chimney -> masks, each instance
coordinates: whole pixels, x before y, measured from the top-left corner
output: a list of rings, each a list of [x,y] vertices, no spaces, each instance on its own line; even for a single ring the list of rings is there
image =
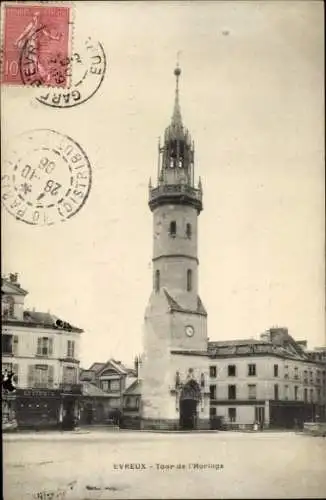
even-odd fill
[[[139,360],[138,356],[136,356],[134,362],[134,363],[136,374],[137,379],[139,375]]]
[[[18,273],[10,273],[9,275],[9,279],[11,283],[16,283],[17,285],[18,277]]]
[[[307,340],[302,340],[300,341],[296,341],[297,344],[304,350],[308,349],[307,348]]]

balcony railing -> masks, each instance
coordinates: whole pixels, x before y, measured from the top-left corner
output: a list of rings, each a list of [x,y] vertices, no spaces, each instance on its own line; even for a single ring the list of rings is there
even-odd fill
[[[202,202],[202,191],[185,184],[165,184],[159,186],[155,188],[151,188],[149,192],[149,197],[150,201],[164,194],[175,195],[183,194],[188,195],[197,200]]]

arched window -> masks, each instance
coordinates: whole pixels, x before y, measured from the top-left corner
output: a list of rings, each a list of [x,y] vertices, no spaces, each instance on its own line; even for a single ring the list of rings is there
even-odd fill
[[[170,236],[174,238],[176,235],[177,230],[176,221],[171,221],[170,224],[170,228],[169,232]]]
[[[191,291],[192,289],[192,270],[188,269],[187,272],[187,291]]]
[[[190,239],[192,234],[192,230],[191,225],[192,224],[188,223],[186,225],[186,235],[188,239]]]
[[[155,290],[157,293],[160,289],[160,271],[158,270],[156,270],[155,275]]]

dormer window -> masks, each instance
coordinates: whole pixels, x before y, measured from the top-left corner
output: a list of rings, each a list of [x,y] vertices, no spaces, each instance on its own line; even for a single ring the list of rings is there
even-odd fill
[[[176,237],[177,228],[176,221],[171,221],[170,223],[170,227],[169,232],[170,236],[174,238]]]

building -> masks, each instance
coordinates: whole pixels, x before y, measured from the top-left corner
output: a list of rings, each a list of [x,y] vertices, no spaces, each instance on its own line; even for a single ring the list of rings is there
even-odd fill
[[[88,424],[97,423],[107,423],[110,419],[119,420],[118,415],[122,412],[123,400],[123,393],[138,377],[138,357],[135,360],[135,368],[128,368],[120,361],[111,359],[104,363],[97,362],[92,364],[88,370],[81,370],[80,377],[83,388],[84,397],[81,407],[81,421]],[[102,396],[103,401],[99,401],[100,392]],[[90,397],[92,393],[94,397]]]
[[[79,348],[82,329],[74,327],[67,322],[49,313],[25,310],[24,303],[27,293],[19,283],[17,274],[12,274],[2,279],[1,293],[2,297],[2,372],[14,372],[14,382],[17,390],[11,394],[3,393],[3,422],[17,421],[19,427],[35,427],[40,428],[61,425],[72,425],[73,420],[78,418],[79,407],[78,403],[81,393],[81,387],[79,383]]]
[[[110,413],[111,409],[110,404],[110,395],[92,383],[87,381],[81,381],[82,391],[82,396],[80,400],[80,413],[79,426],[102,424],[108,424],[110,421]]]
[[[121,423],[121,427],[128,428],[132,428],[139,429],[141,426],[141,405],[142,383],[141,379],[136,379],[125,391],[123,397],[122,416]]]
[[[163,145],[159,145],[157,178],[154,186],[149,183],[149,207],[153,214],[153,281],[152,290],[145,313],[143,340],[143,352],[141,370],[141,428],[146,429],[189,429],[209,427],[209,398],[207,340],[207,314],[198,293],[198,270],[197,239],[198,217],[203,208],[202,199],[203,194],[200,179],[196,186],[194,169],[195,159],[194,144],[188,131],[183,125],[179,102],[179,79],[181,71],[178,66],[174,72],[176,79],[175,101],[171,124],[165,129]]]
[[[215,417],[220,417],[228,427],[252,427],[255,421],[263,427],[289,427],[302,426],[303,422],[308,420],[325,419],[326,393],[326,361],[319,357],[326,351],[318,350],[313,353],[306,351],[306,341],[295,341],[285,328],[273,328],[261,335],[260,340],[249,339],[243,340],[209,342],[210,368],[210,396],[211,404],[210,413],[213,421]]]

